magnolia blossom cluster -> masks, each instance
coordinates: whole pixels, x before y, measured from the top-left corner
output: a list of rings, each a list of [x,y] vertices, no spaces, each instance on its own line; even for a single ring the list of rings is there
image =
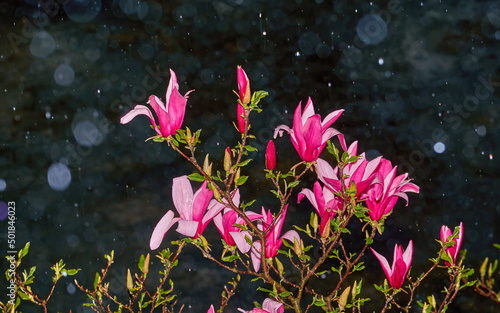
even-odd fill
[[[390,161],[381,156],[368,161],[364,152],[358,155],[358,144],[354,141],[348,148],[343,134],[331,126],[340,117],[344,110],[337,110],[330,113],[323,119],[315,111],[312,100],[309,98],[303,110],[300,102],[295,110],[292,127],[281,125],[276,128],[273,138],[288,133],[294,147],[302,161],[309,165],[314,165],[318,178],[312,190],[305,188],[298,194],[298,203],[306,196],[320,217],[319,231],[321,238],[330,237],[330,222],[338,214],[342,212],[351,201],[365,202],[371,222],[378,227],[392,211],[399,198],[403,198],[408,206],[408,192],[418,193],[420,188],[408,179],[408,173],[397,175],[397,166],[393,166]],[[197,239],[212,220],[219,231],[225,243],[245,253],[249,253],[255,271],[259,272],[262,254],[267,258],[274,258],[284,238],[293,244],[302,242],[298,234],[294,229],[281,234],[288,207],[287,203],[276,217],[262,206],[261,213],[245,211],[245,219],[232,206],[240,207],[240,194],[238,188],[232,191],[230,205],[226,199],[216,200],[206,180],[194,193],[188,176],[181,176],[173,179],[172,197],[177,216],[173,210],[168,210],[155,227],[150,240],[150,248],[154,250],[159,247],[167,231],[176,223],[178,234]],[[121,119],[121,123],[128,123],[139,114],[148,116],[158,137],[168,138],[176,134],[182,124],[185,113],[188,91],[183,97],[180,93],[175,72],[170,70],[171,76],[166,95],[165,104],[155,95],[150,96],[149,103],[156,114],[159,127],[149,107],[138,105]],[[410,241],[405,251],[399,244],[395,246],[392,267],[386,258],[372,249],[373,253],[380,262],[391,286],[396,289],[401,288],[412,261],[414,243]],[[238,66],[237,71],[239,98],[237,105],[237,130],[245,137],[249,128],[249,118],[251,99],[250,82],[244,70]],[[328,141],[333,137],[337,137],[343,150],[351,157],[341,166],[333,167],[320,156]],[[444,251],[452,262],[445,261],[446,266],[454,266],[462,240],[463,227],[461,223],[458,238],[451,237],[453,233],[444,225],[441,230],[441,242],[447,247]],[[265,168],[272,173],[276,166],[276,155],[274,143],[271,139],[267,145],[265,157]],[[263,309],[254,309],[252,313],[281,313],[284,306],[268,298],[264,303]],[[248,220],[266,235],[264,242],[253,237],[251,232],[245,226]],[[231,157],[229,147],[226,151],[225,161]]]

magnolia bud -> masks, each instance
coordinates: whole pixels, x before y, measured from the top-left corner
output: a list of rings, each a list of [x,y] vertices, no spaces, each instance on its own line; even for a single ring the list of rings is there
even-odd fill
[[[203,166],[203,170],[206,174],[210,176],[211,174],[212,164],[210,163],[209,165],[209,154],[207,154],[205,158]]]
[[[312,213],[313,215],[312,221],[311,224],[312,228],[313,226],[314,233],[316,233],[319,226],[318,219],[318,215],[314,213]]]
[[[276,164],[276,155],[274,142],[271,140],[269,140],[266,150],[265,161],[266,169],[271,170],[272,170],[275,168]]]
[[[301,239],[300,242],[295,237],[294,239],[294,243],[293,247],[294,251],[298,256],[302,255],[303,251],[303,245]]]
[[[342,293],[338,301],[339,307],[341,312],[342,311],[344,310],[347,303],[348,296],[350,292],[351,286],[348,286]]]
[[[330,221],[327,221],[327,223],[325,223],[325,225],[321,234],[321,238],[328,238],[330,234]]]
[[[234,180],[235,182],[239,182],[238,181],[240,177],[240,169],[242,168],[238,168],[235,175]]]
[[[228,172],[230,171],[232,166],[231,155],[231,151],[229,147],[227,147],[225,151],[224,158],[224,169],[227,173]]]
[[[237,66],[237,77],[238,85],[240,100],[242,104],[246,104],[250,103],[251,98],[250,83],[248,77],[245,72],[242,68],[241,66]]]
[[[487,269],[487,267],[489,259],[487,256],[480,267],[480,276],[482,280],[485,277]]]
[[[212,185],[210,189],[212,190],[214,197],[216,200],[220,201],[221,198],[221,194],[220,193],[216,187]]]
[[[192,134],[189,128],[187,126],[186,128],[186,133],[185,137],[186,141],[188,144],[191,143],[192,139]]]
[[[145,258],[142,271],[146,275],[149,271],[150,254],[148,253]]]
[[[276,256],[274,259],[276,263],[278,272],[281,274],[282,274],[284,270],[284,266],[283,265]]]
[[[127,274],[126,282],[126,286],[129,291],[132,290],[134,286],[133,287],[133,282],[131,274],[130,269],[128,269]]]

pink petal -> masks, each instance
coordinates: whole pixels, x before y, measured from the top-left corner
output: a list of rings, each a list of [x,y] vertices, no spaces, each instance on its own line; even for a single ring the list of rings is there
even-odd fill
[[[202,221],[204,215],[206,211],[214,192],[207,188],[207,181],[204,181],[202,185],[196,192],[193,197],[192,214],[192,220],[198,221]],[[221,211],[224,207],[222,204],[217,213],[212,216],[212,218]]]
[[[207,312],[208,313],[215,313],[215,311],[213,306],[212,304]]]
[[[190,237],[195,237],[197,233],[199,222],[195,221],[179,219],[178,222],[178,226],[176,230],[179,233],[185,236]]]
[[[379,261],[385,273],[387,278],[390,280],[390,279],[392,275],[392,271],[386,258],[377,252],[372,248],[370,248],[371,250]]]
[[[266,298],[263,302],[262,307],[264,310],[270,313],[282,313],[284,312],[284,308],[283,304],[280,303],[269,298]]]
[[[283,124],[284,125],[277,126],[274,132],[273,138],[276,139],[279,133],[280,138],[283,134],[283,131],[285,131],[290,134],[293,134],[293,131],[288,126]]]
[[[260,268],[261,262],[261,256],[260,252],[261,248],[261,244],[259,241],[255,241],[254,243],[253,241],[253,247],[251,250],[251,256],[253,267],[255,272],[258,272]]]
[[[184,175],[173,179],[172,193],[174,205],[180,215],[181,219],[186,220],[193,220],[192,205],[193,207],[193,191],[188,177]]]
[[[412,260],[413,248],[413,244],[411,239],[403,255],[403,259],[408,268],[410,267]]]
[[[177,78],[175,72],[171,69],[170,68],[170,73],[171,75],[167,89],[166,94],[166,103],[165,110],[168,111],[169,111],[169,101],[174,90],[175,89],[179,90],[179,86],[177,82]]]
[[[330,113],[330,114],[327,115],[321,124],[323,130],[327,128],[337,120],[344,111],[344,109],[340,109]]]
[[[144,115],[148,116],[157,134],[161,135],[161,134],[157,127],[156,122],[152,113],[150,109],[147,107],[143,105],[136,105],[135,107],[124,116],[120,119],[120,123],[123,124],[129,123],[130,121],[138,115]]]
[[[317,202],[313,192],[311,190],[307,189],[304,188],[299,194],[298,197],[298,202],[299,204],[301,200],[305,195],[318,213],[321,213]]]
[[[305,125],[306,121],[312,116],[315,115],[315,111],[314,108],[313,103],[310,97],[308,97],[308,100],[303,112],[301,118],[302,125]]]
[[[239,232],[229,232],[230,235],[234,241],[239,250],[243,253],[247,253],[250,250],[251,246],[246,240],[245,237],[247,237],[251,239],[250,233],[247,231],[241,231]]]
[[[289,230],[291,231],[287,231],[282,237],[282,239],[285,239],[291,242],[292,243],[294,243],[295,238],[300,244],[300,239],[301,241],[299,234],[294,230]]]
[[[151,250],[153,250],[157,249],[160,245],[166,233],[171,227],[178,219],[173,217],[174,216],[174,212],[170,210],[161,218],[161,219],[157,224],[154,229],[150,240],[150,246]]]

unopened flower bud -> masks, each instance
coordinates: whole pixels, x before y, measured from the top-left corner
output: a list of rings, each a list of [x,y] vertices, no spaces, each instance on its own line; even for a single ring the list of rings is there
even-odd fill
[[[251,98],[250,83],[248,77],[245,72],[240,65],[237,68],[237,77],[240,100],[242,104],[246,104],[250,103]]]
[[[347,303],[348,296],[350,292],[351,288],[351,286],[348,286],[342,293],[340,297],[339,298],[338,302],[340,310],[341,311],[343,311],[344,310]]]
[[[145,275],[149,272],[150,255],[149,253],[148,253],[145,258],[142,270]]]
[[[325,225],[321,234],[321,238],[328,238],[330,234],[330,222],[328,221]]]
[[[134,286],[133,287],[133,282],[131,274],[130,269],[128,269],[127,274],[126,282],[126,286],[129,291],[132,290]]]
[[[232,166],[231,155],[231,151],[229,147],[227,147],[225,151],[224,158],[224,169],[227,173],[228,172],[230,171]]]
[[[215,188],[217,187],[212,185],[211,188],[213,192],[213,195],[216,200],[220,201],[221,197],[221,195],[217,188]]]
[[[210,163],[209,165],[209,154],[207,154],[205,158],[203,166],[203,170],[206,174],[210,176],[211,174],[212,164]]]
[[[483,262],[481,266],[480,267],[480,276],[482,280],[485,277],[487,269],[487,267],[489,259],[490,258],[486,257]]]
[[[187,126],[186,128],[186,133],[185,137],[186,141],[188,144],[191,143],[192,139],[192,134],[189,128]]]
[[[313,226],[314,233],[316,233],[319,226],[318,215],[314,213],[312,213],[313,215],[312,221],[311,223],[312,228]]]
[[[276,164],[276,155],[274,142],[271,140],[269,140],[266,150],[265,161],[266,169],[271,170],[272,170],[275,168]]]
[[[293,247],[294,251],[298,256],[302,255],[303,251],[303,245],[302,240],[296,238],[294,238],[294,243]],[[298,241],[300,240],[300,242]]]
[[[351,293],[351,294],[353,301],[356,295],[357,283],[357,282],[358,281],[354,281],[354,282]]]
[[[238,182],[237,181],[239,180],[240,176],[240,172],[241,168],[238,168],[235,174],[234,181]]]
[[[282,263],[281,263],[277,257],[274,258],[274,259],[276,263],[277,267],[279,273],[282,274],[284,270],[284,267]]]
[[[242,134],[244,134],[245,130],[245,121],[246,113],[244,108],[239,102],[237,105],[237,115],[238,131]]]

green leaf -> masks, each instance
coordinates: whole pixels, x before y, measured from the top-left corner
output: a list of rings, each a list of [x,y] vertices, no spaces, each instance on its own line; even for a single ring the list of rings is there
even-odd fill
[[[228,255],[230,256],[225,256],[221,258],[222,261],[227,262],[231,262],[235,260],[240,258],[239,255]]]
[[[97,273],[96,273],[94,281],[94,290],[97,290],[97,287],[100,281],[100,275]]]
[[[253,105],[257,105],[260,101],[262,99],[267,96],[268,96],[269,93],[267,91],[263,91],[262,90],[258,91],[255,91],[252,96],[251,98],[251,102]],[[256,109],[258,109],[257,107]]]
[[[293,188],[297,186],[300,182],[299,180],[295,181],[294,181],[289,184],[288,183],[288,188]]]
[[[249,176],[240,176],[236,182],[236,185],[242,185],[247,181],[248,177]]]
[[[19,290],[18,289],[17,293],[22,300],[25,300],[30,301],[30,296],[23,292]]]
[[[159,142],[160,143],[165,141],[165,137],[159,136],[157,137],[153,137],[153,141],[155,142]],[[172,137],[172,141],[175,143],[176,142]],[[178,146],[178,142],[176,145]]]
[[[245,160],[239,163],[232,166],[232,169],[236,169],[237,167],[241,167],[246,166],[250,161],[251,163],[252,159],[249,159]]]
[[[71,276],[72,276],[78,273],[81,269],[68,269],[67,272],[68,275]]]
[[[193,173],[187,176],[189,180],[199,182],[203,182],[205,180],[204,176],[200,175],[202,174],[197,173]]]
[[[247,207],[253,204],[256,200],[256,199],[252,200],[250,202],[246,203],[242,201],[240,205],[241,210],[243,210]]]
[[[258,149],[252,146],[248,145],[246,145],[245,148],[247,151],[258,151]]]
[[[139,259],[138,266],[139,269],[142,273],[144,264],[145,258],[145,256],[143,255],[141,255]]]
[[[28,253],[30,245],[30,242],[27,242],[23,248],[23,249],[19,251],[18,256],[18,261],[19,261]]]

